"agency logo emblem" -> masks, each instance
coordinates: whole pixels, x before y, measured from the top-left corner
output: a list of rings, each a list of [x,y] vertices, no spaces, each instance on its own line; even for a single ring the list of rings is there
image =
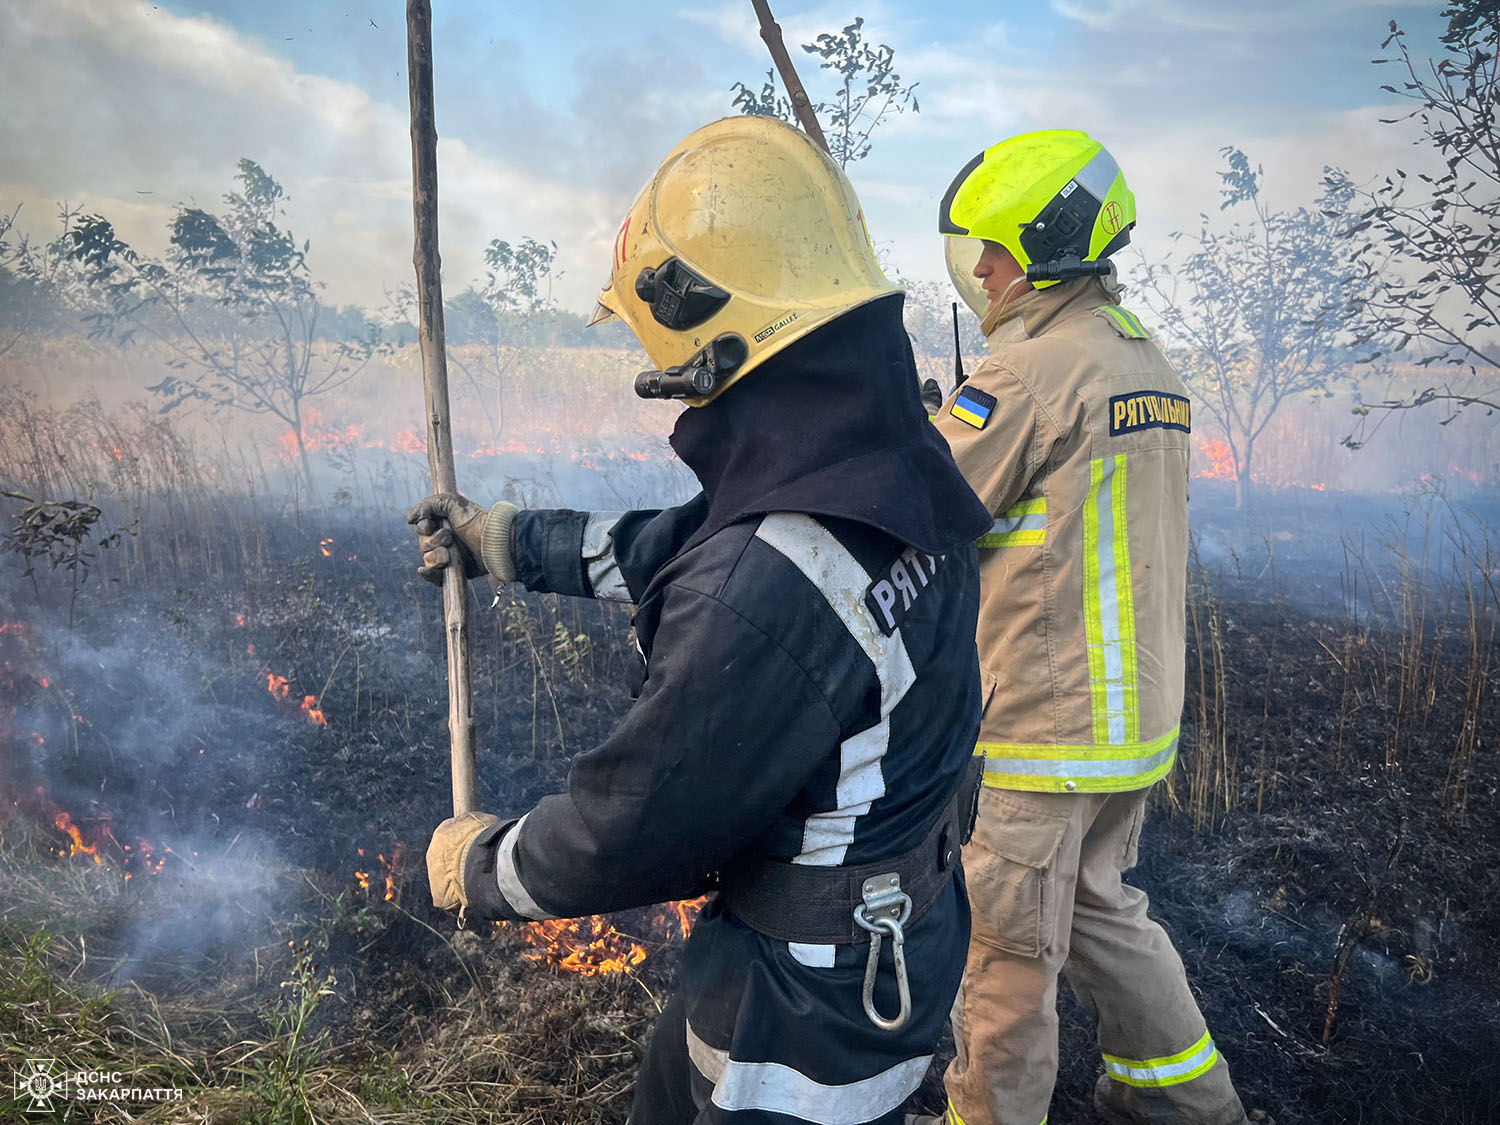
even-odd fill
[[[66,1074],[53,1059],[28,1059],[24,1069],[17,1071],[15,1075],[15,1098],[28,1113],[44,1113],[50,1111],[54,1099],[66,1096]]]

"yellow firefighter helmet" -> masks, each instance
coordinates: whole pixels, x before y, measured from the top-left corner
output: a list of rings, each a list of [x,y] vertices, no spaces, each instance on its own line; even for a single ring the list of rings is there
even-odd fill
[[[983,318],[989,301],[971,272],[987,240],[1003,244],[1038,289],[1075,274],[1100,276],[1108,271],[1101,267],[1090,269],[1127,244],[1136,218],[1136,203],[1116,162],[1102,144],[1084,132],[1072,130],[1048,130],[1021,135],[996,144],[971,160],[951,183],[940,205],[939,229],[944,235],[949,274],[963,298]]]
[[[639,375],[635,389],[645,397],[682,397],[691,405],[705,405],[780,350],[839,315],[899,289],[878,268],[857,196],[839,167],[802,132],[773,118],[745,116],[722,119],[693,132],[668,155],[630,208],[615,238],[610,276],[591,324],[618,317],[627,324],[660,370]]]

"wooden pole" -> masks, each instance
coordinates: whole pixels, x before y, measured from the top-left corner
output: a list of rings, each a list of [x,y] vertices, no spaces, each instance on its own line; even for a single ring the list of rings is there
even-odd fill
[[[783,83],[787,90],[795,113],[804,130],[827,153],[831,153],[813,107],[788,54],[779,24],[774,19],[767,0],[751,0],[759,21],[761,38],[766,43]]]
[[[438,243],[438,213],[435,115],[434,111],[430,0],[407,0],[408,62],[411,121],[414,221],[414,261],[417,283],[418,327],[425,396],[428,462],[436,492],[457,492],[447,380],[445,337]],[[462,565],[451,565],[444,569],[443,599],[447,654],[450,748],[453,810],[455,816],[477,809],[474,737],[475,729],[469,670],[469,606]]]

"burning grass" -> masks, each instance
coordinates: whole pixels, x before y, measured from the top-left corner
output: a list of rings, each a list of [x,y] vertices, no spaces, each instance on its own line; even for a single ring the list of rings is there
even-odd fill
[[[449,800],[437,593],[415,578],[400,477],[320,511],[222,491],[194,456],[172,461],[172,431],[140,425],[108,465],[143,465],[139,491],[100,497],[133,533],[123,551],[99,558],[67,627],[70,583],[39,570],[35,584],[0,570],[0,945],[0,1065],[53,1057],[73,1068],[120,1070],[183,1092],[181,1101],[129,1107],[133,1120],[171,1122],[623,1122],[632,1075],[693,917],[694,903],[554,925],[461,931],[427,905],[419,854]],[[1484,1120],[1499,1114],[1500,1019],[1483,998],[1500,994],[1500,835],[1497,826],[1496,553],[1481,533],[1460,550],[1412,532],[1343,554],[1327,528],[1353,526],[1344,500],[1300,494],[1278,496],[1277,525],[1262,530],[1198,508],[1203,556],[1194,567],[1187,731],[1180,764],[1147,830],[1141,879],[1179,944],[1217,1040],[1251,1102],[1286,1120]],[[614,607],[517,594],[478,619],[475,677],[484,807],[509,816],[563,786],[570,756],[598,742],[625,708],[632,664],[626,615]],[[1097,1062],[1083,1014],[1069,1009],[1055,1117],[1083,1121]],[[1322,542],[1315,565],[1285,571],[1287,551]],[[1372,1088],[1390,1117],[1370,1116]]]
[[[21,1072],[31,1058],[55,1059],[63,1070],[120,1071],[134,1087],[161,1087],[182,1093],[156,1105],[131,1104],[129,1117],[108,1106],[94,1106],[98,1120],[169,1122],[593,1122],[623,1120],[633,1068],[672,971],[669,953],[680,937],[678,912],[635,912],[618,920],[640,934],[633,965],[580,972],[556,954],[570,946],[565,936],[526,926],[496,926],[477,934],[402,907],[398,897],[353,893],[327,873],[278,866],[267,857],[200,857],[201,880],[156,879],[131,887],[110,862],[85,866],[48,859],[49,843],[27,822],[12,814],[1,823],[0,871],[7,893],[0,922],[0,1064]],[[136,919],[201,910],[203,899],[220,895],[245,911],[246,928],[215,950],[155,951],[148,966],[134,952]],[[238,884],[253,868],[255,887],[275,896],[275,911],[247,900]],[[6,1090],[0,1097],[0,1119],[25,1109]]]

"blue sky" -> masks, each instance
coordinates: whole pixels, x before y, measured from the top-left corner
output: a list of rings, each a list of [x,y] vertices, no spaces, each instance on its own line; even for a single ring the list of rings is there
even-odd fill
[[[1395,76],[1372,64],[1389,19],[1398,18],[1421,54],[1435,45],[1440,4],[1267,0],[1254,5],[1206,0],[1056,0],[1027,3],[772,2],[793,45],[863,14],[871,39],[892,44],[902,75],[917,82],[922,109],[883,126],[871,157],[849,169],[888,265],[910,278],[942,278],[941,250],[933,230],[936,203],[951,176],[973,153],[1009,134],[1042,127],[1084,127],[1110,145],[1141,203],[1137,242],[1150,255],[1216,205],[1218,148],[1236,143],[1267,168],[1267,194],[1284,205],[1310,201],[1323,164],[1341,164],[1363,178],[1420,158],[1401,129],[1378,124],[1393,103],[1378,87]],[[129,240],[157,248],[174,204],[216,202],[242,154],[259,160],[287,186],[293,229],[313,242],[312,261],[334,300],[374,305],[411,273],[404,4],[312,3],[283,0],[0,0],[0,204],[42,229],[58,199],[109,215]],[[617,4],[568,0],[522,5],[436,0],[434,19],[445,279],[450,292],[479,276],[481,247],[492,237],[556,239],[565,274],[557,293],[569,307],[586,310],[608,264],[608,242],[635,191],[670,147],[694,127],[729,112],[733,81],[759,82],[769,65],[748,1]],[[793,49],[804,78],[817,94],[816,59]]]

